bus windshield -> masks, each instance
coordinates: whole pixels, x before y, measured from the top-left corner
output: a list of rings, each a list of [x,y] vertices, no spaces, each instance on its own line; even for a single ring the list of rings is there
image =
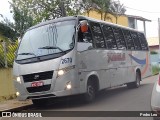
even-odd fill
[[[23,37],[18,50],[16,60],[21,60],[35,57],[39,57],[49,55],[67,51],[68,50],[72,49],[74,47],[74,43],[75,25],[75,21],[73,20],[69,21],[58,22],[50,24],[49,24],[32,29],[26,32]]]

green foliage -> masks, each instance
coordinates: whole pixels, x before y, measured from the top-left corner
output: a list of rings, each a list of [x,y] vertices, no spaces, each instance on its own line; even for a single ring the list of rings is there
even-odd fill
[[[110,11],[114,16],[116,19],[116,25],[117,23],[118,17],[122,15],[126,12],[126,10],[123,4],[120,3],[120,1],[116,1],[112,2],[112,4],[110,6]]]
[[[13,14],[13,18],[15,22],[14,24],[14,28],[17,33],[18,36],[22,37],[22,36],[27,29],[33,25],[33,15],[32,17],[29,11],[29,5],[31,4],[31,0],[12,0],[11,6]]]
[[[116,16],[116,21],[117,19],[117,17],[124,13],[126,11],[123,5],[121,5],[119,1],[117,2],[115,2],[111,0],[13,0],[10,2],[11,8],[11,12],[13,12],[13,17],[15,22],[13,26],[13,24],[7,24],[7,25],[12,26],[12,29],[17,32],[16,35],[21,37],[28,28],[40,22],[48,20],[53,19],[64,16],[69,16],[73,15],[82,14],[83,12],[87,12],[89,16],[90,9],[91,10],[93,9],[97,11],[101,14],[101,19],[106,20],[106,19],[110,19],[112,18],[107,18],[107,14],[110,13]]]
[[[106,20],[107,13],[109,13],[110,11],[111,0],[93,0],[93,2],[95,6],[94,9],[99,13],[101,14],[101,20],[103,20],[103,19]],[[105,14],[104,13],[105,13]],[[103,15],[104,14],[104,15]]]
[[[101,13],[101,20],[105,20],[108,19],[113,20],[109,17],[107,17],[108,12],[109,13],[113,15],[114,17],[115,15],[116,21],[117,24],[117,20],[119,16],[123,15],[126,11],[125,7],[123,6],[124,5],[119,2],[121,1],[106,0],[92,0],[86,1],[88,0],[82,0],[84,5],[83,7],[88,9],[83,9],[89,14],[88,12],[93,9],[96,10],[100,15]],[[84,6],[88,5],[87,6],[87,7]]]
[[[65,8],[67,16],[68,15],[74,15],[76,14],[78,10],[76,9],[75,8],[75,1],[77,4],[77,0],[62,0],[63,1],[63,5],[61,1],[61,0],[12,0],[12,2],[10,2],[11,8],[11,12],[13,12],[13,17],[15,22],[14,27],[14,28],[17,32],[18,36],[22,36],[27,29],[32,26],[43,21],[44,21],[57,18],[60,17],[62,17],[63,13],[64,12],[62,12]]]
[[[6,37],[7,38],[12,40],[12,42],[15,38],[16,40],[16,32],[8,26],[3,23],[0,23],[0,31],[1,35]]]
[[[153,55],[154,54],[158,54],[158,52],[154,51],[152,51],[149,53]]]
[[[153,65],[152,68],[152,74],[155,75],[159,73],[160,71],[160,67],[157,65]]]
[[[78,11],[82,11],[81,10],[87,13],[89,17],[89,12],[93,9],[95,4],[93,0],[83,0],[79,3],[80,5],[80,9],[79,7],[80,10]],[[76,2],[76,4],[77,4],[77,3]]]

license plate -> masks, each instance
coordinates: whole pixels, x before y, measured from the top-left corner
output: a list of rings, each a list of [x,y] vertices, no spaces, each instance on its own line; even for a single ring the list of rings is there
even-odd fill
[[[44,85],[44,82],[43,81],[39,81],[37,82],[33,82],[31,83],[31,87],[39,87]]]

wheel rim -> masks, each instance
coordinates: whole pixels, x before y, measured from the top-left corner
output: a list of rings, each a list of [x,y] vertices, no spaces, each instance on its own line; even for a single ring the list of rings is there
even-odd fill
[[[92,85],[89,85],[88,88],[88,94],[91,99],[94,97],[94,89]]]
[[[140,78],[138,73],[137,75],[137,87],[141,86],[140,85]]]

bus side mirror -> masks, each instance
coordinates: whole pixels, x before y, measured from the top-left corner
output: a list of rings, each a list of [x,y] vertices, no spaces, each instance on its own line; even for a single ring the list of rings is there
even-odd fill
[[[80,29],[82,33],[84,33],[88,31],[88,27],[87,22],[86,20],[82,20],[81,22],[80,20]]]

